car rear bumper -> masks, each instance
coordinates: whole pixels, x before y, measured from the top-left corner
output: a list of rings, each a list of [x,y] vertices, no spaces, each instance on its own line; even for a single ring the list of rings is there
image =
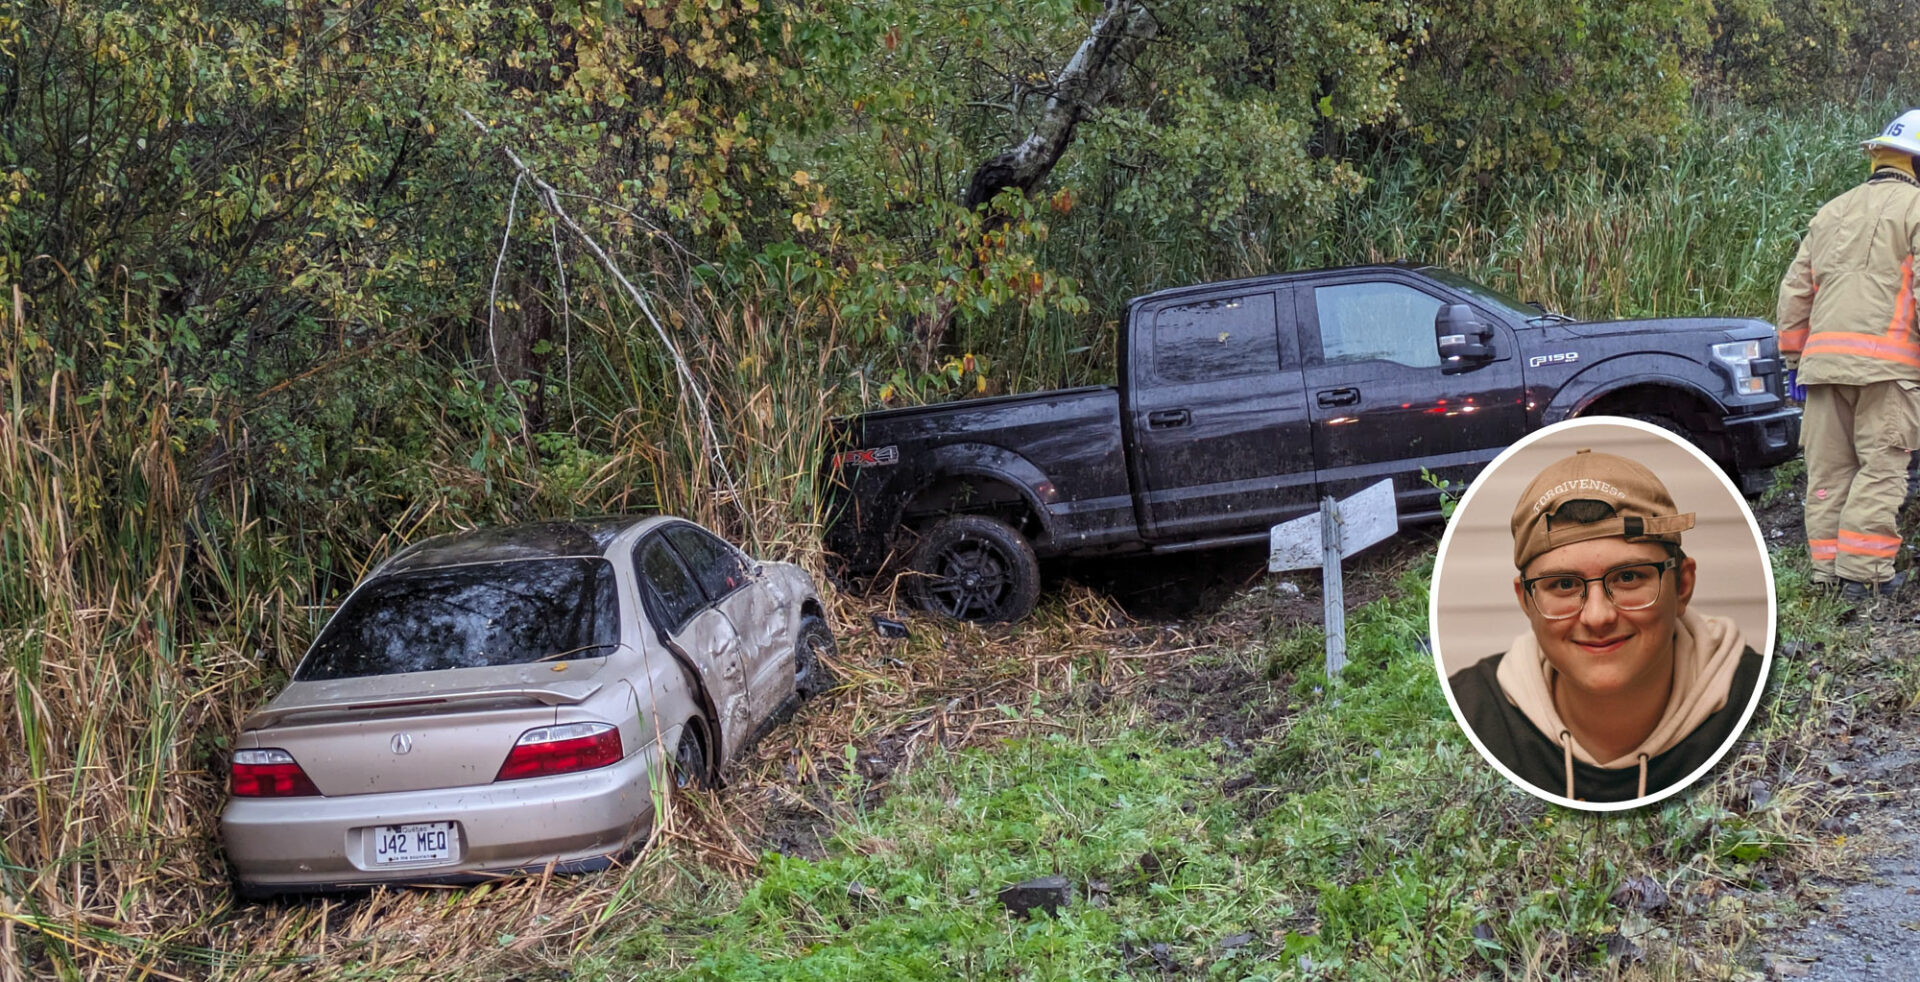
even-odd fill
[[[507,873],[545,870],[551,863],[560,872],[602,868],[651,831],[655,794],[648,777],[660,769],[658,744],[651,744],[615,765],[592,771],[466,787],[351,796],[231,799],[221,818],[221,837],[242,892],[250,895],[344,889],[374,885],[479,880]],[[372,827],[452,821],[456,843],[453,859],[381,866],[373,862]]]
[[[1798,454],[1802,411],[1793,407],[1784,407],[1771,412],[1723,417],[1723,423],[1735,469],[1742,472],[1758,471],[1784,463]]]

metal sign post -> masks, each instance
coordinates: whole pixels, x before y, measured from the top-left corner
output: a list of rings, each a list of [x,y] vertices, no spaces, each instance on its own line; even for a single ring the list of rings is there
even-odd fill
[[[1271,528],[1269,570],[1273,572],[1318,567],[1323,570],[1323,621],[1326,640],[1326,673],[1330,680],[1346,665],[1346,650],[1342,560],[1390,536],[1397,528],[1397,510],[1391,479],[1383,480],[1341,501],[1325,496],[1318,511]]]
[[[1330,680],[1346,665],[1345,623],[1342,569],[1342,520],[1338,503],[1331,496],[1322,498],[1320,514],[1323,545],[1323,619],[1325,639],[1325,672]]]

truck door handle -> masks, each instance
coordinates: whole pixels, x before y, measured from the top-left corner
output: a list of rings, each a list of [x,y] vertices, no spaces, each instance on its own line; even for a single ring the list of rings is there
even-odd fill
[[[1151,429],[1162,429],[1186,426],[1190,423],[1190,410],[1180,409],[1153,411],[1148,414],[1148,421]]]
[[[1322,407],[1331,407],[1352,405],[1358,402],[1360,398],[1359,389],[1351,387],[1320,391],[1316,396],[1318,405]]]

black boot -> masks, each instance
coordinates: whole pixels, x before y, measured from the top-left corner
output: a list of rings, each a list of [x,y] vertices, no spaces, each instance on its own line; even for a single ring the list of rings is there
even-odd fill
[[[1908,571],[1902,571],[1895,574],[1890,580],[1877,584],[1842,579],[1841,584],[1841,598],[1846,602],[1856,604],[1875,597],[1890,597],[1897,593],[1906,585],[1908,578]]]

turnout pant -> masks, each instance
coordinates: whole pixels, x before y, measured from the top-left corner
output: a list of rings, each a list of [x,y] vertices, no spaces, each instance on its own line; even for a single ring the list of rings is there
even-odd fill
[[[1920,382],[1886,381],[1863,385],[1809,384],[1802,423],[1802,445],[1808,474],[1804,516],[1816,582],[1832,582],[1835,578],[1877,584],[1892,578],[1901,540],[1896,520],[1907,490],[1907,471],[1912,451],[1920,447]]]

